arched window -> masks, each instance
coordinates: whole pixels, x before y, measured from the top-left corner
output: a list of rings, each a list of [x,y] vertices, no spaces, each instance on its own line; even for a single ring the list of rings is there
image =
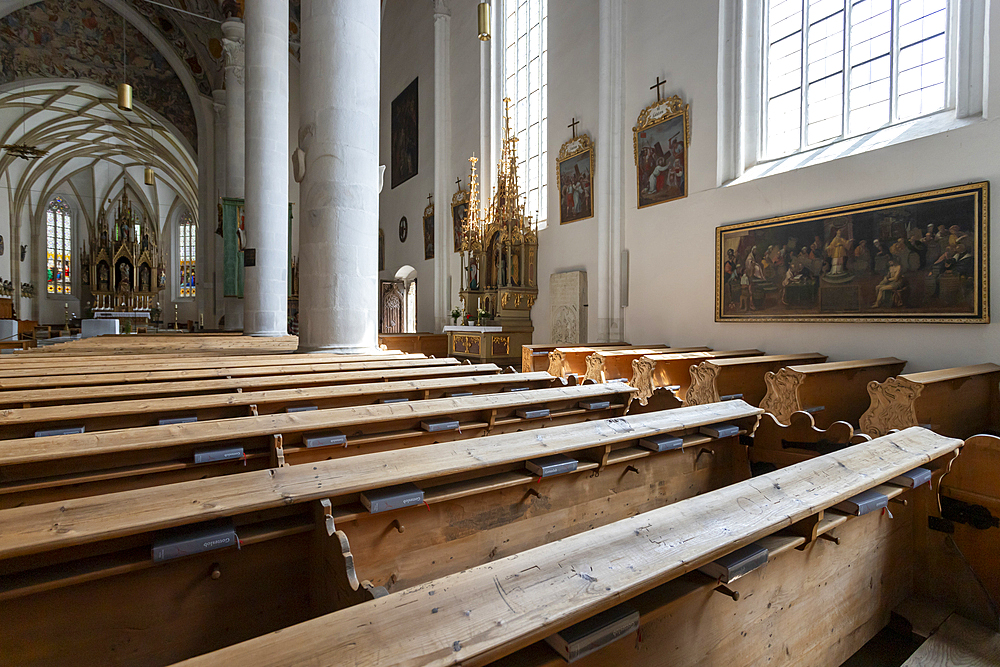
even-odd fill
[[[503,52],[501,56],[503,95],[511,99],[512,125],[517,137],[518,181],[527,198],[525,212],[530,215],[538,214],[538,227],[545,228],[547,216],[547,0],[503,0],[501,22]]]
[[[72,293],[71,280],[72,230],[71,210],[66,201],[58,197],[51,200],[47,208],[46,240],[47,260],[47,293],[52,294],[59,294],[68,295]]]
[[[178,255],[179,297],[184,298],[196,297],[196,226],[190,213],[186,213],[181,216],[179,223],[178,246]]]

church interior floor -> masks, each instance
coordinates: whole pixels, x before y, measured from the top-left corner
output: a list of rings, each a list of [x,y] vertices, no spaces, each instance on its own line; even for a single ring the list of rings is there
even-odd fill
[[[878,633],[844,663],[840,667],[899,667],[923,644],[923,639],[911,633],[905,633],[890,625]]]

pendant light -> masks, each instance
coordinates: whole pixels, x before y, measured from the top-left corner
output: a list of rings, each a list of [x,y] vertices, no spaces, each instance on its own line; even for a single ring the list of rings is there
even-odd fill
[[[123,82],[118,85],[118,100],[117,105],[119,109],[126,111],[132,111],[132,87],[127,83]],[[127,68],[126,37],[125,26],[126,24],[124,15],[122,16],[123,26],[123,79],[127,81]]]
[[[478,6],[478,36],[481,41],[489,41],[491,38],[490,32],[491,18],[491,8],[489,2],[480,2]]]
[[[155,185],[155,176],[153,168],[149,166],[146,166],[144,172],[144,184],[150,186]]]

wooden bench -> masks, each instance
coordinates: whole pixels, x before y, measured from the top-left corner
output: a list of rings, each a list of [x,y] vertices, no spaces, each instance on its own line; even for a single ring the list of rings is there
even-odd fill
[[[966,438],[979,433],[1000,434],[1000,366],[991,363],[901,375],[884,381],[868,383],[870,406],[860,419],[861,431],[875,437],[883,435],[894,429],[923,424],[943,435]]]
[[[604,350],[596,350],[585,359],[586,367],[585,379],[597,382],[604,382],[615,379],[627,379],[632,377],[632,364],[634,360],[647,356],[664,353],[662,349],[626,348],[628,349]],[[710,348],[701,348],[706,352]]]
[[[903,664],[902,667],[990,667],[1000,664],[1000,634],[994,629],[989,628],[953,613],[944,622]]]
[[[376,383],[433,378],[491,375],[499,373],[501,368],[493,364],[460,364],[455,365],[352,371],[209,379],[205,380],[175,381],[91,386],[82,391],[75,387],[0,391],[0,408],[31,407],[65,405],[143,397],[159,397],[183,395],[233,394],[248,390],[261,390],[299,387],[303,388],[372,382]]]
[[[764,374],[769,371],[774,372],[785,366],[826,362],[827,356],[816,353],[757,356],[742,358],[711,359],[690,367],[691,385],[685,394],[683,405],[696,405],[720,401],[727,397],[738,397],[755,406],[764,398],[766,387],[764,380]]]
[[[0,642],[25,659],[21,664],[106,665],[110,655],[127,655],[130,664],[164,663],[195,655],[359,602],[376,594],[379,584],[396,591],[616,521],[748,477],[745,454],[736,436],[716,439],[696,433],[699,426],[721,421],[751,427],[759,410],[733,401],[723,406],[703,406],[667,413],[555,427],[536,433],[513,433],[392,453],[372,454],[342,460],[125,492],[0,512],[0,603],[8,620],[0,631]],[[242,549],[210,551],[179,560],[151,563],[150,549],[159,534],[224,518],[233,523]],[[427,505],[372,514],[359,505],[359,493],[403,482],[417,483]],[[525,470],[525,461],[560,452],[579,461],[577,471],[541,480]],[[637,445],[639,438],[659,434],[684,437],[687,447],[656,454]],[[133,638],[119,630],[137,617],[158,630]],[[269,572],[275,580],[241,591],[253,574]],[[211,622],[196,623],[211,609]],[[286,587],[274,598],[278,581]],[[149,605],[170,598],[173,604]],[[183,643],[173,635],[183,629]],[[54,520],[61,531],[48,530]]]
[[[786,425],[773,414],[766,412],[761,416],[753,434],[752,445],[749,449],[749,458],[756,474],[791,465],[871,440],[869,436],[856,432],[851,424],[841,421],[835,422],[824,428],[818,428],[811,413],[800,411],[791,414]]]
[[[558,377],[565,377],[571,374],[575,374],[582,377],[586,374],[587,366],[587,358],[597,350],[591,347],[561,347],[549,353],[549,364],[548,373]],[[649,345],[624,349],[631,349],[644,350],[646,354],[672,350],[676,352],[688,352],[709,350],[709,348],[700,347],[684,348],[671,348],[666,345]]]
[[[413,353],[419,353],[431,356],[443,357],[448,355],[447,340],[447,334],[436,334],[428,333],[392,334],[379,334],[378,340],[380,345],[387,349]]]
[[[0,390],[52,387],[86,387],[104,385],[217,378],[241,378],[274,374],[304,374],[328,372],[427,367],[458,366],[461,362],[453,358],[434,359],[414,358],[371,360],[351,362],[304,363],[287,365],[167,370],[163,371],[142,371],[96,372],[76,374],[0,378]]]
[[[181,349],[193,354],[261,354],[294,352],[298,346],[298,336],[268,337],[244,336],[235,332],[220,334],[155,334],[104,336],[62,342],[39,348],[33,353],[46,354],[107,354],[111,352],[158,352],[175,353]]]
[[[633,361],[631,385],[638,389],[637,399],[644,407],[657,389],[667,389],[682,401],[691,383],[690,367],[708,359],[759,356],[764,355],[761,351],[754,349],[746,350],[712,351],[681,353],[665,353],[645,356]]]
[[[893,357],[885,358],[833,362],[784,367],[775,372],[768,371],[764,375],[767,392],[760,404],[761,408],[774,415],[780,421],[788,423],[792,413],[807,410],[814,413],[815,423],[821,428],[826,428],[836,421],[845,421],[851,424],[857,424],[870,403],[867,393],[868,382],[882,382],[902,372],[906,362]]]
[[[327,386],[174,397],[159,396],[151,398],[0,410],[0,439],[28,438],[39,431],[82,426],[87,433],[106,430],[158,425],[161,419],[186,418],[201,421],[256,415],[274,414],[301,409],[320,409],[371,404],[396,400],[415,401],[461,394],[472,395],[508,391],[514,388],[540,389],[567,385],[567,380],[553,377],[544,371],[528,374],[499,374]]]
[[[303,464],[364,453],[395,450],[434,443],[625,415],[634,390],[624,384],[575,386],[374,405],[357,406],[126,429],[0,441],[0,508],[17,506],[243,472],[293,464]],[[198,451],[241,448],[244,456],[195,464]],[[346,437],[343,445],[308,447],[303,437],[336,434]],[[422,423],[436,420],[455,421],[459,427],[441,431],[424,429]],[[605,401],[604,407],[589,408],[580,404],[586,401]]]
[[[531,372],[541,370],[547,370],[549,365],[548,353],[561,346],[552,344],[542,345],[530,344],[532,345],[522,345],[522,372]],[[597,349],[608,349],[630,347],[631,345],[626,342],[611,343],[587,344],[587,346]]]
[[[724,664],[757,665],[786,650],[811,665],[838,665],[877,631],[891,604],[913,584],[908,571],[884,554],[908,553],[912,532],[875,512],[853,520],[829,510],[836,503],[872,487],[893,498],[904,491],[885,482],[920,465],[944,469],[962,443],[921,429],[910,430],[806,462],[578,534],[327,615],[181,663],[187,667],[214,665],[269,666],[284,665],[485,664],[519,651],[560,630],[624,602],[640,611],[643,647],[631,639],[616,642],[584,664],[662,665],[669,654],[670,665]],[[693,570],[755,541],[766,544],[771,565],[740,581],[744,596]],[[824,530],[833,526],[850,538],[840,550],[818,544],[800,558],[793,556],[807,538],[778,531],[793,529],[826,511]],[[509,664],[536,664],[520,653]],[[863,590],[863,595],[845,597],[849,585]]]

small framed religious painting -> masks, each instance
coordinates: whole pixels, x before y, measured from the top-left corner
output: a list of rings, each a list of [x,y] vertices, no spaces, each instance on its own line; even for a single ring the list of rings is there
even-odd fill
[[[468,190],[458,189],[460,190],[453,195],[452,202],[453,243],[454,252],[461,252],[461,247],[464,224],[469,210],[469,202],[470,194]]]
[[[979,182],[719,227],[717,233],[716,286],[716,321],[753,322],[798,322],[989,323],[989,223],[988,216],[989,182]]]
[[[423,226],[424,256],[425,260],[429,260],[434,258],[434,206],[431,202],[425,209],[423,217]]]
[[[560,223],[564,224],[594,217],[593,198],[594,146],[588,134],[582,134],[563,144],[557,160],[557,184],[559,196]]]
[[[689,105],[683,103],[679,96],[674,96],[659,101],[642,110],[638,118],[637,125],[633,128],[638,200],[638,208],[651,206],[687,196],[687,149],[690,139],[690,120]]]

